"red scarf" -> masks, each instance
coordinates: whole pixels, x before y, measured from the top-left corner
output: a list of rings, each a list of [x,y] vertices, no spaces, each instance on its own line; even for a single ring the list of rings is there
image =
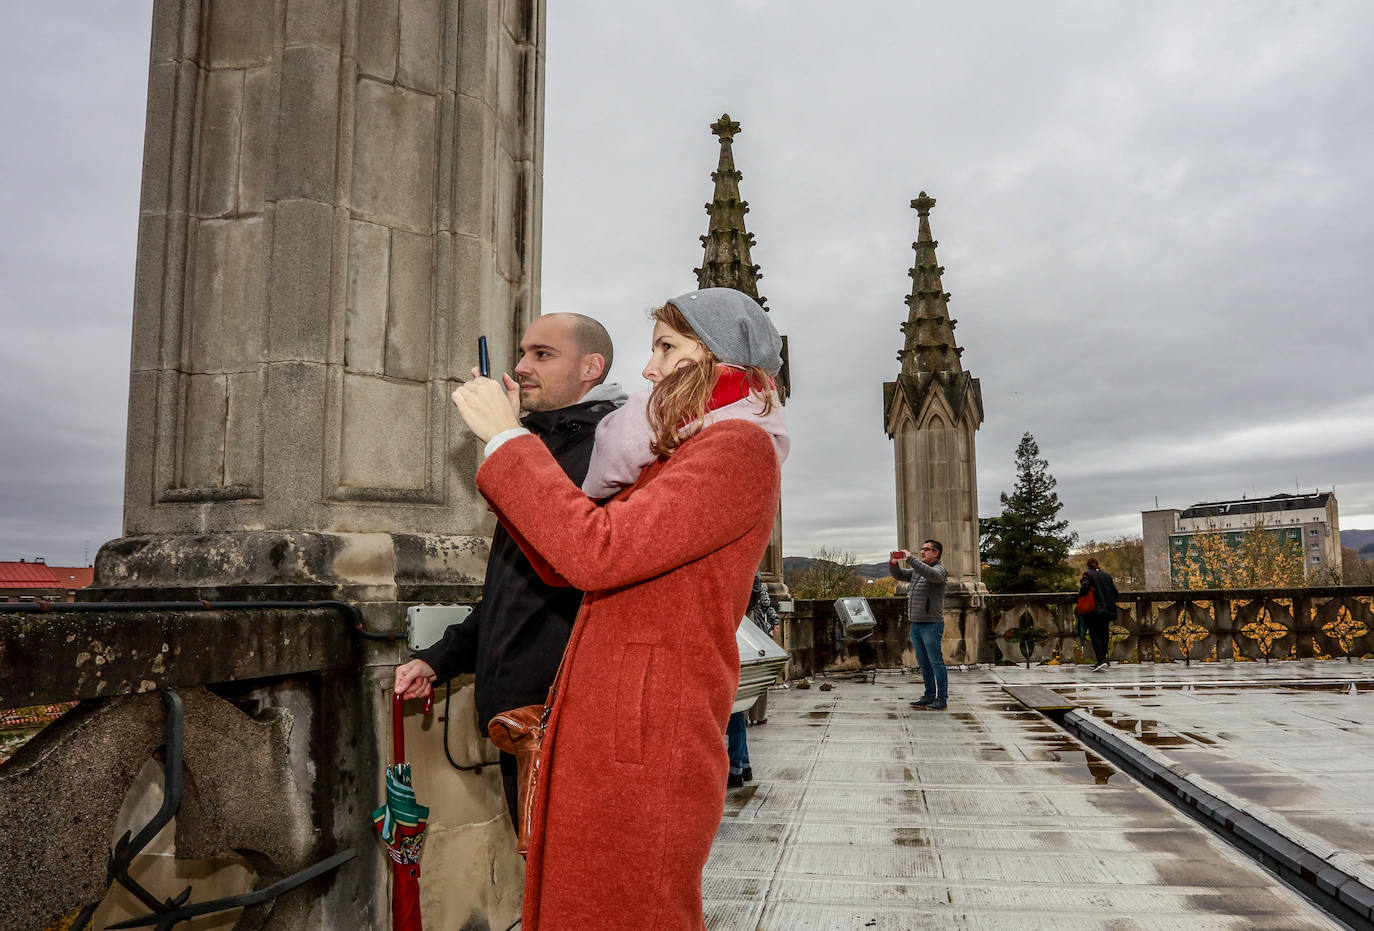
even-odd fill
[[[707,404],[707,411],[718,409],[748,397],[750,392],[750,386],[747,374],[744,370],[723,364],[717,366],[717,380]]]

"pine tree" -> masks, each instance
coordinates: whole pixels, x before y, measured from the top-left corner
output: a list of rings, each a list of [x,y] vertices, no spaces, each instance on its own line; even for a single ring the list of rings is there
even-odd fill
[[[1002,515],[980,522],[984,558],[989,564],[982,575],[990,591],[1013,593],[1057,591],[1075,585],[1077,574],[1067,563],[1068,553],[1078,538],[1075,533],[1067,532],[1068,521],[1056,519],[1063,505],[1055,491],[1057,482],[1048,471],[1048,461],[1039,457],[1039,449],[1031,433],[1025,432],[1016,450],[1016,482],[1012,493],[1001,493]]]

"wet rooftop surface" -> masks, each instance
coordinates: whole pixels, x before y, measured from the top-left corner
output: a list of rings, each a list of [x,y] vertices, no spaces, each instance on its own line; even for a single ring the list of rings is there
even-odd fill
[[[1374,663],[1306,663],[1115,667],[1095,675],[1085,667],[1003,667],[952,672],[948,711],[922,712],[907,705],[920,691],[918,676],[881,670],[871,682],[839,677],[812,679],[812,688],[771,691],[768,724],[748,730],[754,782],[728,792],[725,815],[704,877],[707,923],[710,929],[1106,928],[1121,929],[1341,927],[1270,874],[1042,717],[1010,699],[1002,685],[1044,685],[1065,695],[1202,786],[1368,882],[1374,873]]]

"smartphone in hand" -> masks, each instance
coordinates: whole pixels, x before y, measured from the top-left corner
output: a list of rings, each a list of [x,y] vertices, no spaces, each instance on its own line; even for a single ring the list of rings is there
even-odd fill
[[[490,377],[490,367],[487,337],[483,335],[478,337],[478,364],[479,374],[484,377]]]

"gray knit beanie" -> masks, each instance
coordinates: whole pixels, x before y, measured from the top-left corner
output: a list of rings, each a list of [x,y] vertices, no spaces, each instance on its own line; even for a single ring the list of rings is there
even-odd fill
[[[757,366],[774,377],[781,368],[781,339],[766,313],[755,300],[735,289],[716,287],[692,291],[669,300],[686,318],[697,335],[720,362],[741,366]]]

